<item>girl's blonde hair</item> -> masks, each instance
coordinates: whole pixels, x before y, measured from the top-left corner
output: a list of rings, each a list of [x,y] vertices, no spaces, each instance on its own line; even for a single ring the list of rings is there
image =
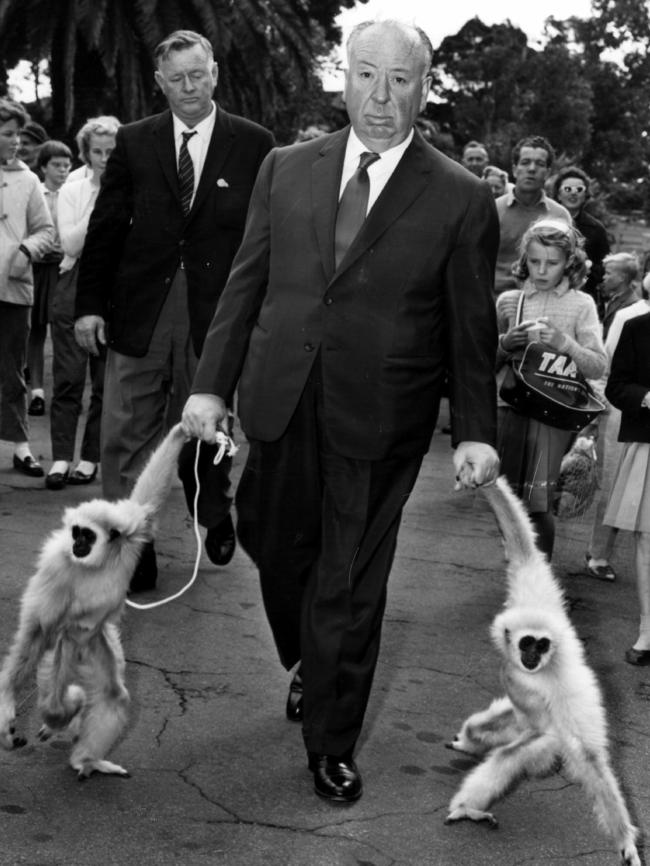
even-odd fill
[[[89,147],[91,134],[100,135],[108,135],[115,136],[121,124],[119,120],[113,116],[100,116],[88,119],[78,132],[75,138],[80,157],[86,165],[90,165]]]
[[[568,279],[570,287],[574,289],[580,288],[584,283],[588,274],[588,267],[590,263],[584,249],[585,240],[583,235],[573,226],[561,220],[544,217],[530,225],[522,237],[519,248],[519,257],[513,266],[512,273],[520,280],[526,280],[529,276],[527,261],[527,252],[530,242],[534,240],[547,247],[555,246],[564,251],[566,258],[564,273]]]

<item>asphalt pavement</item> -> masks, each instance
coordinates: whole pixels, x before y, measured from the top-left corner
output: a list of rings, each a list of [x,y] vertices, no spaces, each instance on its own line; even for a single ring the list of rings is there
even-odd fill
[[[285,720],[284,709],[289,677],[278,663],[263,610],[255,569],[239,548],[228,568],[215,568],[204,555],[196,584],[180,600],[148,612],[127,610],[123,625],[128,685],[132,698],[129,726],[111,756],[131,772],[129,779],[95,776],[81,784],[67,764],[69,745],[63,739],[39,744],[32,689],[24,692],[18,725],[30,742],[22,749],[0,753],[0,866],[173,866],[546,866],[616,866],[618,854],[599,828],[583,791],[561,774],[524,782],[494,809],[500,825],[496,830],[467,822],[444,826],[447,803],[474,762],[444,747],[466,717],[501,693],[497,657],[488,637],[489,625],[504,599],[503,554],[492,515],[481,494],[454,492],[449,437],[437,431],[405,514],[390,586],[380,659],[357,759],[365,783],[363,798],[354,805],[331,805],[314,795],[298,726]],[[637,608],[629,536],[621,537],[615,563],[619,578],[611,585],[581,575],[590,515],[559,527],[555,565],[569,598],[572,617],[603,687],[611,730],[612,760],[637,825],[649,834],[650,668],[634,668],[623,662],[623,652],[635,639]],[[20,596],[45,535],[59,525],[63,507],[101,494],[99,483],[54,493],[11,469],[11,445],[0,442],[0,651],[6,650],[15,628]],[[157,592],[138,597],[145,601],[172,593],[190,577],[196,544],[178,486],[173,488],[158,539],[160,574]],[[33,452],[49,466],[48,415],[31,420]],[[247,451],[244,442],[233,473],[237,479]]]

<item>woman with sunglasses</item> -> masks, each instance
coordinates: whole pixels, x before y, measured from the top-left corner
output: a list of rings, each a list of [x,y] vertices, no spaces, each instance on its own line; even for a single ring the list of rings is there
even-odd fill
[[[605,226],[584,208],[589,196],[590,181],[587,174],[578,166],[569,166],[559,171],[553,183],[553,198],[561,204],[570,212],[574,225],[585,238],[585,251],[592,264],[585,284],[581,289],[593,297],[597,304],[599,314],[602,318],[602,304],[598,290],[603,274],[603,259],[609,254],[610,246]]]

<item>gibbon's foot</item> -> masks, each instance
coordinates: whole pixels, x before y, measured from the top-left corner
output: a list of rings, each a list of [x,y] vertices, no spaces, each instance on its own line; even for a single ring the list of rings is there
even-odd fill
[[[205,550],[211,562],[218,566],[225,566],[232,560],[235,551],[236,545],[235,531],[231,515],[229,514],[216,526],[208,529],[205,540]]]
[[[118,775],[126,778],[130,778],[130,774],[126,769],[119,765],[103,759],[86,759],[79,762],[71,763],[72,768],[78,771],[78,781],[84,781],[90,777],[94,772],[110,775]]]
[[[289,721],[296,722],[301,722],[303,718],[303,685],[301,671],[301,666],[299,665],[290,684],[286,707],[286,716]]]
[[[498,827],[498,821],[492,813],[464,806],[459,806],[447,815],[444,823],[448,824],[466,819],[478,822],[486,821],[490,827],[494,829]]]
[[[131,594],[152,590],[156,587],[157,575],[157,564],[155,551],[153,542],[148,542],[143,549],[140,558],[130,582],[128,592]]]
[[[641,862],[636,845],[632,842],[620,851],[622,866],[641,866]]]
[[[641,866],[641,862],[636,845],[632,842],[620,851],[622,866]]]

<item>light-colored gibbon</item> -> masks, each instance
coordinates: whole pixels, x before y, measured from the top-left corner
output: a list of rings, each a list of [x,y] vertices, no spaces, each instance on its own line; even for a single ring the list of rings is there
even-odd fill
[[[37,568],[24,590],[16,635],[0,671],[0,745],[9,750],[26,742],[15,734],[15,693],[37,669],[38,705],[43,723],[38,736],[43,740],[67,728],[74,741],[69,763],[83,780],[93,772],[128,775],[124,768],[104,759],[126,725],[129,695],[124,682],[125,663],[118,627],[131,577],[144,545],[153,538],[156,518],[169,491],[181,448],[186,439],[180,424],[174,427],[152,455],[136,483],[129,499],[113,502],[96,499],[65,510],[62,527],[52,532],[43,545]]]
[[[451,801],[446,823],[467,819],[497,824],[488,808],[525,777],[545,777],[561,768],[572,780],[580,783],[591,801],[599,823],[615,843],[626,866],[641,866],[635,842],[636,833],[609,762],[606,718],[597,679],[585,660],[583,647],[567,615],[564,595],[544,555],[536,548],[533,528],[521,502],[502,477],[497,484],[484,489],[503,535],[507,565],[508,590],[505,608],[493,621],[490,634],[503,659],[502,678],[507,696],[495,700],[488,708],[467,718],[449,748],[486,759],[471,771]]]

